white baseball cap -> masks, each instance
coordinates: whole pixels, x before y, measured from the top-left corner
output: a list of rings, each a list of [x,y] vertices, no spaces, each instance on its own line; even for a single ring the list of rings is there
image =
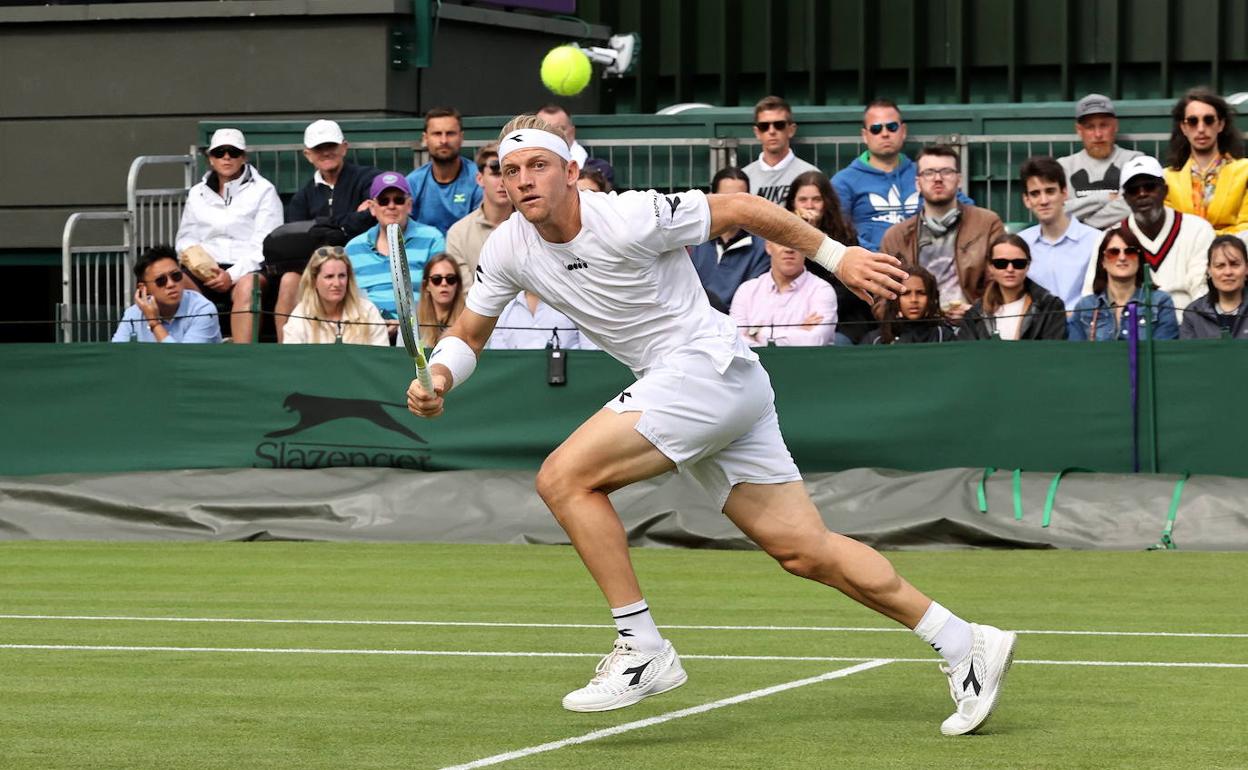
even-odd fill
[[[1164,171],[1158,160],[1151,156],[1143,155],[1131,159],[1125,163],[1122,169],[1120,179],[1120,191],[1124,191],[1126,186],[1134,177],[1143,176],[1152,177],[1164,182]]]
[[[317,146],[329,143],[340,144],[346,141],[343,132],[337,123],[331,120],[321,119],[312,123],[305,129],[304,138],[305,147],[311,149]]]
[[[223,128],[215,131],[211,138],[208,150],[210,151],[222,146],[227,146],[234,147],[240,150],[246,151],[246,141],[244,135],[240,130],[232,128]]]

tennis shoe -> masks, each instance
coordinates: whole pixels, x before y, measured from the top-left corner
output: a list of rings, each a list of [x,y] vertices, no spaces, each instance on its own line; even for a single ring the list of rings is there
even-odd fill
[[[678,687],[686,682],[687,676],[671,643],[666,639],[658,652],[636,650],[626,638],[617,638],[612,651],[602,658],[596,668],[594,676],[586,686],[568,693],[561,702],[565,709],[580,712],[606,711],[626,707],[646,698]]]
[[[941,669],[949,678],[950,691],[956,706],[956,711],[941,724],[941,732],[948,736],[971,733],[983,725],[997,705],[1005,677],[1012,662],[1017,634],[985,625],[971,624],[972,636],[972,649],[957,665],[950,667],[942,665]]]

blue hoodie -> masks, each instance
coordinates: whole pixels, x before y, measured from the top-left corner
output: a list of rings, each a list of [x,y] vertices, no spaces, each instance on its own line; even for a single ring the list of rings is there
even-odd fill
[[[833,177],[832,183],[847,216],[851,218],[858,234],[859,245],[872,251],[877,251],[886,229],[914,215],[919,207],[920,198],[916,185],[916,164],[903,154],[898,165],[892,172],[885,172],[870,165],[867,161],[869,154],[865,152]],[[960,202],[973,205],[974,201],[959,191],[958,198]]]

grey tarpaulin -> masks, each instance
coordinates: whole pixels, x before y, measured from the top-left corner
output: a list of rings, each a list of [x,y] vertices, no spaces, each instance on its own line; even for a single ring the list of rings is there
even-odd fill
[[[534,491],[532,471],[466,471],[423,473],[392,469],[340,468],[320,470],[194,470],[119,474],[0,477],[0,539],[191,540],[285,539],[502,543],[567,543],[566,538]],[[1016,521],[1010,472],[998,472],[986,483],[988,514],[978,511],[977,489],[983,469],[953,469],[921,473],[861,469],[809,476],[806,484],[831,529],[880,547],[909,549],[987,547],[1141,549],[1156,543],[1167,517],[1176,476],[1069,474],[1060,482],[1049,528],[1040,525],[1052,473],[1021,474],[1022,521]],[[696,483],[674,473],[621,490],[612,496],[634,545],[729,548],[753,547],[724,516],[712,509]],[[1181,550],[1248,550],[1248,480],[1199,475],[1188,480],[1179,507],[1173,537]]]

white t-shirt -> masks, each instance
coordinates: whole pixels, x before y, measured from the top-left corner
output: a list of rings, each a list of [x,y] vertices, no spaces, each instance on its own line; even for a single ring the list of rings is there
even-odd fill
[[[1004,340],[1018,340],[1024,311],[1026,297],[1021,297],[1018,300],[1001,305],[994,314],[997,329],[999,337]]]
[[[740,342],[732,320],[712,308],[684,246],[699,244],[709,239],[710,213],[706,195],[697,190],[666,195],[651,191],[616,193],[580,192],[582,229],[569,243],[559,244],[545,242],[534,227],[517,211],[490,235],[482,250],[476,281],[468,292],[467,307],[480,315],[496,318],[521,290],[532,291],[575,323],[582,335],[630,368],[639,377],[663,361],[664,355],[682,348],[706,352],[722,374],[736,356],[756,361],[756,355]]]

